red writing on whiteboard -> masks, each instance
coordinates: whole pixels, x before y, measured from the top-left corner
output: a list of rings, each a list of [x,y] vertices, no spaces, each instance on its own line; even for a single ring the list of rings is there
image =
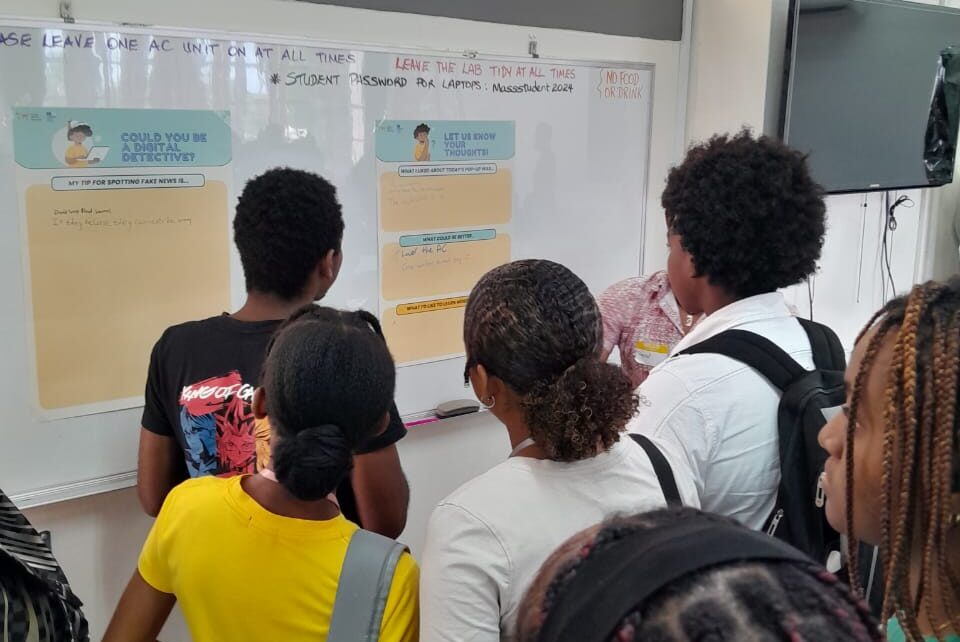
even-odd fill
[[[641,72],[634,70],[621,70],[607,69],[601,71],[601,80],[598,91],[604,99],[625,100],[639,100],[643,95],[643,86]]]
[[[430,61],[398,56],[395,59],[395,69],[407,71],[430,72]]]

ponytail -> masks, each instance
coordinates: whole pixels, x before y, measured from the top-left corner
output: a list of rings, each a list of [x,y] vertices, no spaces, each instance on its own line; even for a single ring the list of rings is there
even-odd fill
[[[279,329],[269,344],[262,378],[271,426],[278,438],[272,449],[273,468],[279,482],[297,498],[308,501],[321,499],[335,490],[351,469],[353,452],[377,433],[393,401],[395,382],[395,366],[374,317],[364,312],[346,312],[310,305],[296,312]]]
[[[620,434],[637,409],[638,400],[628,379],[620,368],[600,361],[595,357],[588,357],[579,360],[568,368],[554,381],[537,383],[528,393],[522,396],[521,402],[530,435],[551,459],[558,461],[575,461],[590,457],[600,451],[605,451],[618,441]]]

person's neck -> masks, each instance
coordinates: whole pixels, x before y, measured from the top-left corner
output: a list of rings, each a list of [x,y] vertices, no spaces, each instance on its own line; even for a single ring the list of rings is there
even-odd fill
[[[511,451],[518,447],[522,442],[530,437],[530,432],[524,421],[519,417],[509,417],[501,420],[506,426],[510,442]],[[543,448],[538,444],[534,443],[513,455],[537,459],[547,459],[549,458]]]
[[[960,630],[955,630],[949,625],[952,615],[955,619],[959,614],[948,614],[944,609],[943,586],[949,590],[950,582],[949,577],[941,577],[941,569],[935,563],[932,590],[929,595],[925,590],[917,616],[920,630],[925,636],[935,636],[960,635]],[[952,572],[956,575],[960,575],[960,527],[954,527],[948,542],[947,563],[952,565]],[[921,573],[921,566],[923,558],[923,541],[918,541],[911,556],[910,579],[911,587],[917,587]],[[934,621],[929,618],[927,604],[933,605]],[[951,603],[956,607],[956,596],[947,601]],[[934,550],[934,560],[938,552]],[[915,536],[915,540],[924,539]]]
[[[501,422],[506,426],[509,435],[511,451],[515,449],[531,436],[529,429],[522,417],[513,417],[509,418],[501,418]],[[514,457],[523,457],[544,460],[550,460],[549,456],[541,445],[534,442],[534,443],[513,454]],[[598,445],[596,454],[601,454],[602,448]]]
[[[739,299],[718,288],[710,286],[703,293],[701,302],[701,306],[704,315],[708,316],[725,307],[741,299]]]
[[[240,321],[254,322],[263,321],[282,320],[298,309],[314,301],[314,297],[307,293],[293,299],[283,299],[273,294],[253,291],[247,293],[247,299],[243,306],[229,316]]]
[[[284,517],[315,521],[325,521],[337,517],[340,513],[338,507],[332,502],[326,499],[311,501],[306,501],[298,499],[279,483],[265,478],[260,475],[252,475],[244,478],[241,482],[241,486],[246,493],[263,508],[271,513]]]

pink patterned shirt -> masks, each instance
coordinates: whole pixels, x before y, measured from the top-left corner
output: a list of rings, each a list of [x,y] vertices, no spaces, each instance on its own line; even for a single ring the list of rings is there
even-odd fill
[[[670,288],[666,272],[661,271],[648,276],[630,278],[612,285],[599,296],[598,303],[603,318],[604,338],[603,344],[604,354],[609,354],[615,346],[619,348],[622,367],[634,386],[639,386],[647,377],[652,369],[666,358],[683,336],[679,308]]]

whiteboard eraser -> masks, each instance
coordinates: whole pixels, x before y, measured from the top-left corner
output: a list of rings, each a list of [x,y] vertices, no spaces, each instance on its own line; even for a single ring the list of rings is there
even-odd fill
[[[471,400],[455,400],[442,403],[437,406],[435,413],[438,418],[448,418],[478,412],[480,407],[478,402]]]

